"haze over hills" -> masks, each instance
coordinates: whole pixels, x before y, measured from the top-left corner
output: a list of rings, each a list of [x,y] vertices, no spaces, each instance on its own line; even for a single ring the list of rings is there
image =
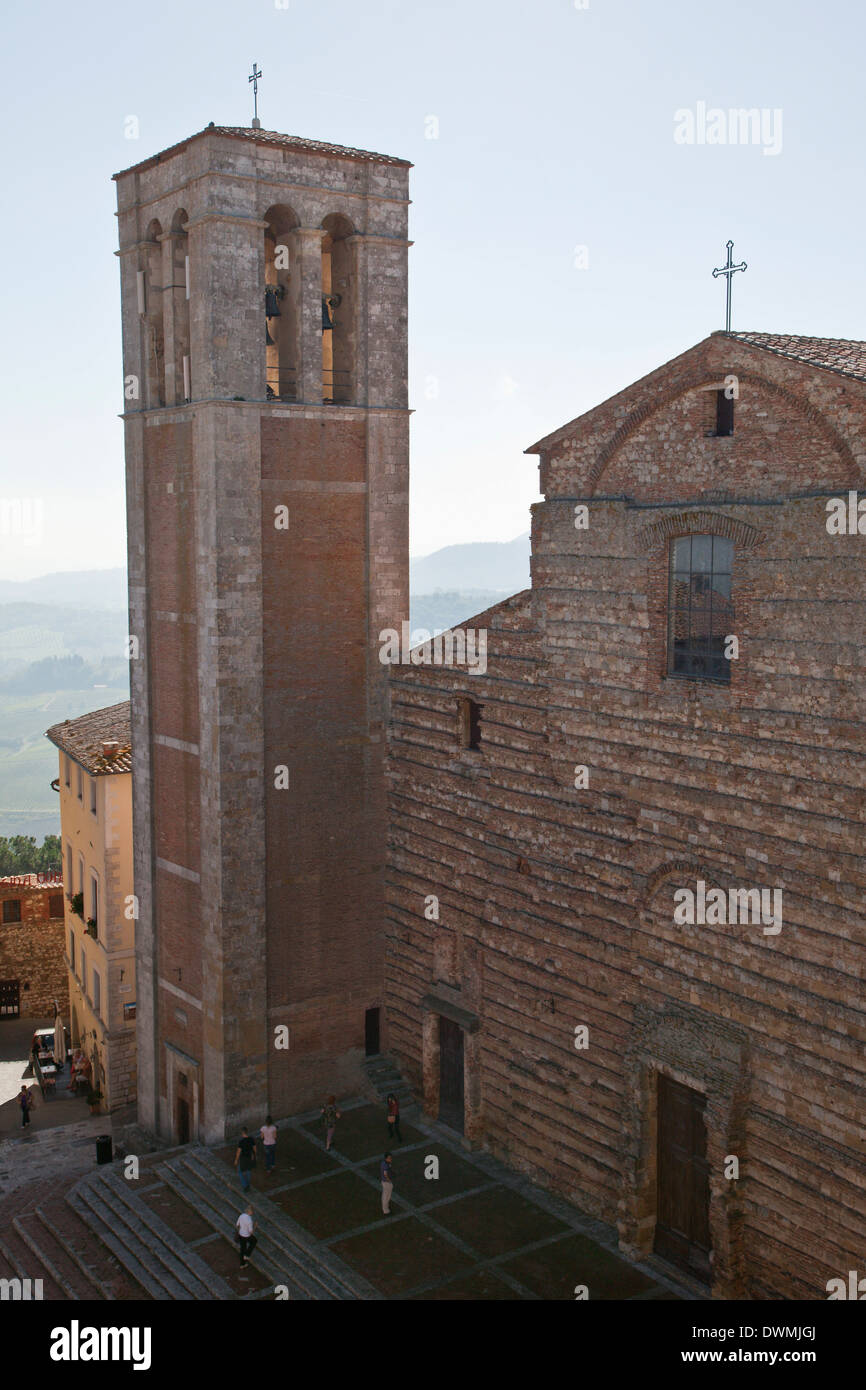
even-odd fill
[[[57,572],[22,581],[0,580],[0,604],[21,603],[55,604],[71,607],[106,609],[126,609],[128,605],[127,594],[127,573],[124,567],[110,569]]]
[[[60,833],[59,803],[49,784],[58,772],[57,751],[43,736],[49,725],[128,699],[127,625],[127,572],[120,568],[52,573],[24,581],[0,580],[0,835],[34,834],[39,842],[45,834]],[[506,543],[475,543],[447,546],[430,555],[410,560],[410,623],[413,630],[440,631],[472,617],[529,585],[529,534]]]
[[[431,594],[441,588],[449,591],[476,590],[511,595],[529,586],[530,536],[528,532],[510,541],[460,544],[447,546],[427,556],[410,559],[410,590],[412,594]]]

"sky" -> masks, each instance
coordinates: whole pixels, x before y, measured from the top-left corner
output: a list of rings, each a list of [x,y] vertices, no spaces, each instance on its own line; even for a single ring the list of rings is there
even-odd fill
[[[119,287],[112,175],[208,124],[249,125],[253,112],[247,73],[260,66],[259,113],[265,128],[394,154],[412,161],[410,227],[411,554],[422,555],[454,542],[508,540],[527,530],[538,484],[537,461],[525,448],[724,325],[724,284],[710,273],[724,263],[728,238],[748,269],[733,280],[733,328],[866,340],[863,262],[864,191],[863,10],[848,0],[729,0],[722,6],[687,0],[477,0],[433,4],[388,0],[150,0],[142,6],[48,3],[7,7],[0,31],[6,215],[0,224],[4,264],[0,386],[0,578],[23,579],[58,570],[106,568],[126,563]],[[755,129],[744,133],[726,114],[741,107],[762,113]]]

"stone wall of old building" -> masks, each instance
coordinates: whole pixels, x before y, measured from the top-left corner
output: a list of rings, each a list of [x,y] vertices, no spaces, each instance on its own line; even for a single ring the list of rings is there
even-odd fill
[[[29,882],[30,876],[0,880],[0,982],[17,982],[20,1017],[52,1018],[55,1004],[65,1011],[67,988],[65,953],[63,881],[40,884]]]
[[[532,589],[466,625],[489,631],[488,673],[421,665],[393,669],[391,683],[388,1017],[393,1049],[435,1116],[438,1106],[437,1017],[453,1017],[465,1028],[465,1134],[618,1228],[623,1250],[650,1254],[656,1225],[656,1097],[660,1075],[684,1083],[705,1096],[713,1293],[718,1297],[823,1298],[827,1281],[861,1266],[866,1239],[866,1164],[862,1119],[866,1097],[866,863],[863,834],[866,779],[866,536],[828,534],[826,500],[866,486],[866,385],[834,372],[801,365],[723,335],[717,335],[544,442],[540,454],[544,501],[533,509]],[[726,534],[734,543],[733,593],[739,652],[727,686],[666,676],[668,541],[688,532]],[[763,924],[675,925],[675,893],[701,881],[722,888],[782,889],[782,929],[766,933]],[[709,437],[715,391],[731,373],[740,379],[733,437]],[[459,745],[457,706],[467,696],[481,704],[481,745],[476,751]]]
[[[384,780],[385,672],[376,659],[376,634],[408,617],[407,166],[405,161],[260,131],[211,127],[117,177],[125,376],[142,387],[126,408],[126,438],[131,632],[141,645],[131,671],[134,762],[140,1119],[168,1137],[180,1134],[179,1104],[185,1102],[192,1136],[215,1140],[247,1123],[310,1106],[329,1090],[359,1089],[366,1009],[382,1006],[385,830]],[[278,245],[287,256],[287,293],[266,327],[266,290]],[[323,328],[324,279],[338,295],[334,352]],[[180,352],[187,358],[188,400],[178,390]]]

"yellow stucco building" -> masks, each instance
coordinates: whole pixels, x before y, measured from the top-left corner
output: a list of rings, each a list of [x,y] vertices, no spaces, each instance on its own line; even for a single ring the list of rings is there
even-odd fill
[[[112,1111],[136,1102],[135,900],[133,896],[131,709],[128,701],[52,726],[46,734],[59,750],[59,789],[60,798],[71,1045],[81,1047],[92,1063],[92,1087],[102,1093],[101,1110]]]

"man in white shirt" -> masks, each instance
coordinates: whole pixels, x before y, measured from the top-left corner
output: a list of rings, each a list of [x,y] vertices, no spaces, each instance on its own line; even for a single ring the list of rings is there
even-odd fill
[[[248,1262],[247,1256],[251,1254],[257,1243],[254,1233],[255,1225],[252,1205],[239,1215],[236,1225],[238,1233],[240,1249],[240,1260],[241,1268],[247,1267]]]

